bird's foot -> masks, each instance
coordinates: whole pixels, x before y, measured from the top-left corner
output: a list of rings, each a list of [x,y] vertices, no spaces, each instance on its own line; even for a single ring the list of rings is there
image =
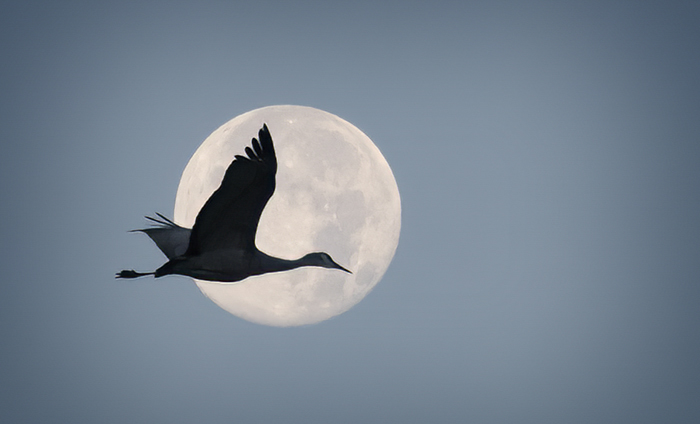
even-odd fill
[[[117,273],[115,278],[120,279],[131,279],[140,277],[141,276],[148,275],[151,273],[139,273],[133,270],[122,270],[121,272]]]

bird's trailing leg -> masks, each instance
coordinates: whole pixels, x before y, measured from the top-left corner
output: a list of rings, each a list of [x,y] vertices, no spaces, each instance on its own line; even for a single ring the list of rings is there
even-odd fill
[[[140,273],[133,270],[122,270],[121,272],[117,273],[115,278],[120,279],[130,279],[137,278],[143,276],[149,275],[153,275],[156,273],[152,272]]]

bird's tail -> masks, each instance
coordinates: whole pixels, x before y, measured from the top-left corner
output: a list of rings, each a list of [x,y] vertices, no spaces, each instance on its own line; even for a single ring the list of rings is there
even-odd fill
[[[157,213],[159,219],[147,216],[145,218],[149,220],[156,226],[149,228],[133,230],[131,232],[142,232],[148,235],[156,244],[159,249],[165,254],[168,259],[172,259],[184,254],[188,248],[191,231],[190,229],[179,226],[169,219],[161,214]]]

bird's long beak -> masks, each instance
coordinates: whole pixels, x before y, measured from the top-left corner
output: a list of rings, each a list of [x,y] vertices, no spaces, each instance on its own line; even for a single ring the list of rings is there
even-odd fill
[[[339,269],[351,274],[353,273],[349,270],[340,265],[334,261],[333,262],[333,263],[337,269]]]

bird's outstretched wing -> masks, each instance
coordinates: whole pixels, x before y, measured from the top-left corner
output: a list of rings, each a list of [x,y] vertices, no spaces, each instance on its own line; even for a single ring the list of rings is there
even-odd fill
[[[191,234],[186,256],[193,256],[206,252],[224,249],[241,249],[252,252],[255,245],[255,236],[260,216],[275,188],[275,176],[277,168],[277,162],[271,136],[268,127],[264,124],[258,135],[258,139],[252,138],[251,147],[244,148],[247,157],[237,155],[228,168],[220,186],[207,201],[198,214]]]

